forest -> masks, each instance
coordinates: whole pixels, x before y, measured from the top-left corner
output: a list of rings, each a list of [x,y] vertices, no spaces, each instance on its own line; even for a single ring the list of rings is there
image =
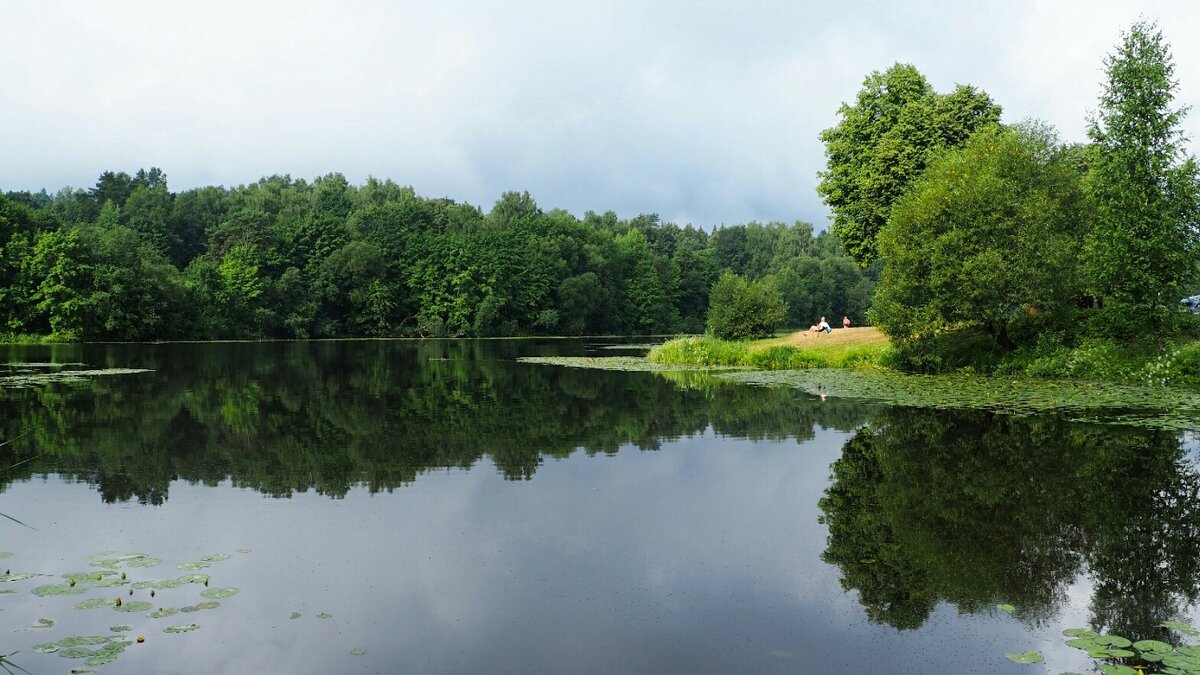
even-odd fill
[[[635,334],[702,333],[711,289],[723,271],[777,284],[790,308],[785,324],[806,326],[821,314],[864,319],[879,269],[857,266],[833,235],[801,222],[723,225],[711,230],[663,222],[653,213],[622,220],[616,214],[587,212],[581,219],[561,209],[543,211],[527,192],[505,192],[489,210],[443,198],[426,198],[390,180],[369,179],[357,187],[335,172],[311,181],[276,175],[233,188],[213,186],[171,192],[164,171],[154,168],[133,173],[105,171],[91,189],[64,188],[55,193],[8,192],[0,197],[0,334],[11,340],[101,341]]]

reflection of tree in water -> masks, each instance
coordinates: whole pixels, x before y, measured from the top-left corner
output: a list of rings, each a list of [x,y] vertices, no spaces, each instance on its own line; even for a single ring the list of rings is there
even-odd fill
[[[150,347],[88,346],[58,359],[150,368],[155,372],[93,380],[89,384],[0,391],[0,437],[31,432],[11,446],[0,447],[0,466],[41,454],[0,479],[13,480],[44,473],[66,473],[96,484],[106,502],[132,499],[161,504],[174,478],[213,484],[225,480],[281,497],[311,489],[337,498],[356,485],[386,491],[411,482],[427,470],[472,466],[486,457],[509,479],[530,479],[544,457],[564,457],[582,448],[587,453],[614,453],[624,445],[652,451],[668,440],[714,428],[718,433],[755,438],[812,438],[815,425],[852,430],[864,421],[864,407],[848,402],[818,402],[792,390],[749,387],[704,378],[684,386],[650,373],[617,373],[515,363],[513,357],[539,350],[555,352],[580,346],[513,342],[430,341],[172,345]]]
[[[891,409],[879,414],[871,427],[858,432],[832,467],[832,484],[819,504],[830,533],[823,559],[841,568],[843,588],[856,590],[870,620],[904,629],[920,627],[938,601],[951,602],[964,612],[1011,602],[1022,620],[1037,623],[1055,614],[1068,586],[1086,566],[1093,581],[1092,622],[1096,629],[1137,638],[1163,635],[1157,624],[1173,616],[1200,594],[1200,496],[1197,469],[1184,460],[1180,438],[1167,432],[1069,423],[1055,417],[1013,417],[981,412],[940,412]]]

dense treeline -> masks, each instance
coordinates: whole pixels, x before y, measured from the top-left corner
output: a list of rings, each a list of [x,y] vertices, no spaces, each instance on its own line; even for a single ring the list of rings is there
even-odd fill
[[[207,187],[171,193],[164,173],[156,168],[135,173],[105,172],[91,190],[62,189],[58,194],[10,192],[0,202],[0,332],[84,340],[115,340],[369,336],[475,336],[703,332],[711,288],[723,271],[755,279],[772,278],[790,306],[789,323],[806,326],[819,313],[864,319],[875,277],[845,257],[835,237],[803,223],[720,226],[713,231],[661,222],[655,214],[620,220],[613,212],[575,217],[562,210],[542,211],[528,193],[506,192],[487,213],[470,204],[420,197],[410,188],[374,179],[355,187],[338,173],[311,181],[275,176],[236,188]]]

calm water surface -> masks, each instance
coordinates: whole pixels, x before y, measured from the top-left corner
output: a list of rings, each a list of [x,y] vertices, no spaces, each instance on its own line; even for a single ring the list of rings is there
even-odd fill
[[[698,375],[604,372],[517,363],[518,355],[620,354],[585,341],[433,341],[4,347],[7,362],[84,363],[90,368],[146,368],[152,371],[0,391],[0,445],[0,492],[0,511],[37,529],[0,519],[1,568],[46,576],[0,583],[0,599],[0,654],[33,673],[66,673],[84,662],[32,649],[73,635],[110,635],[109,626],[129,623],[144,638],[98,672],[603,672],[1022,673],[1090,669],[1090,662],[1062,644],[1061,629],[1082,625],[1135,638],[1170,638],[1157,624],[1168,618],[1195,619],[1200,579],[1200,501],[1194,436],[1132,428],[1075,424],[1062,419],[890,408],[722,382]],[[217,607],[163,617],[73,606],[92,597],[149,601],[156,608],[188,607],[204,600],[200,583],[128,594],[132,582],[170,580],[193,572],[176,566],[214,554],[229,554],[206,569],[211,588],[238,588]],[[81,582],[82,594],[41,597],[30,592],[74,572],[106,572],[97,561],[137,552],[163,561],[151,567],[117,566],[128,578],[112,588]],[[1041,649],[1047,663],[1020,667],[1003,655]],[[190,622],[201,628],[177,635],[162,630]]]

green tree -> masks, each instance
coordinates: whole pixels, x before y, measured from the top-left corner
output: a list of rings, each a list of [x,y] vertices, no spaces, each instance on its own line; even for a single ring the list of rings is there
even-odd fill
[[[734,340],[768,337],[787,315],[787,307],[773,279],[750,281],[727,271],[719,279],[711,291],[707,327],[710,334],[721,339]]]
[[[894,208],[891,220],[878,237],[885,265],[872,310],[872,320],[896,340],[910,340],[963,324],[981,327],[1006,349],[1014,348],[1008,329],[1013,318],[1033,309],[1064,320],[1079,290],[1078,244],[1091,220],[1077,172],[1059,159],[1052,132],[1037,126],[1010,128],[995,126],[977,133],[963,149],[943,154]]]
[[[1088,133],[1094,145],[1089,186],[1097,208],[1097,224],[1086,242],[1086,263],[1096,294],[1128,323],[1147,321],[1157,330],[1171,323],[1181,287],[1196,274],[1194,250],[1200,214],[1196,161],[1183,153],[1180,123],[1185,110],[1171,108],[1176,88],[1173,59],[1160,31],[1153,23],[1138,22],[1123,36],[1121,44],[1105,61],[1107,80]]]
[[[876,237],[890,216],[893,204],[922,172],[930,158],[941,148],[961,146],[975,130],[999,120],[1001,109],[987,94],[970,86],[960,85],[949,94],[938,95],[919,71],[911,65],[897,63],[884,72],[873,72],[867,77],[854,105],[843,104],[839,109],[840,123],[820,134],[826,148],[826,170],[820,173],[819,193],[835,215],[832,227],[854,259],[865,266],[877,256]]]

